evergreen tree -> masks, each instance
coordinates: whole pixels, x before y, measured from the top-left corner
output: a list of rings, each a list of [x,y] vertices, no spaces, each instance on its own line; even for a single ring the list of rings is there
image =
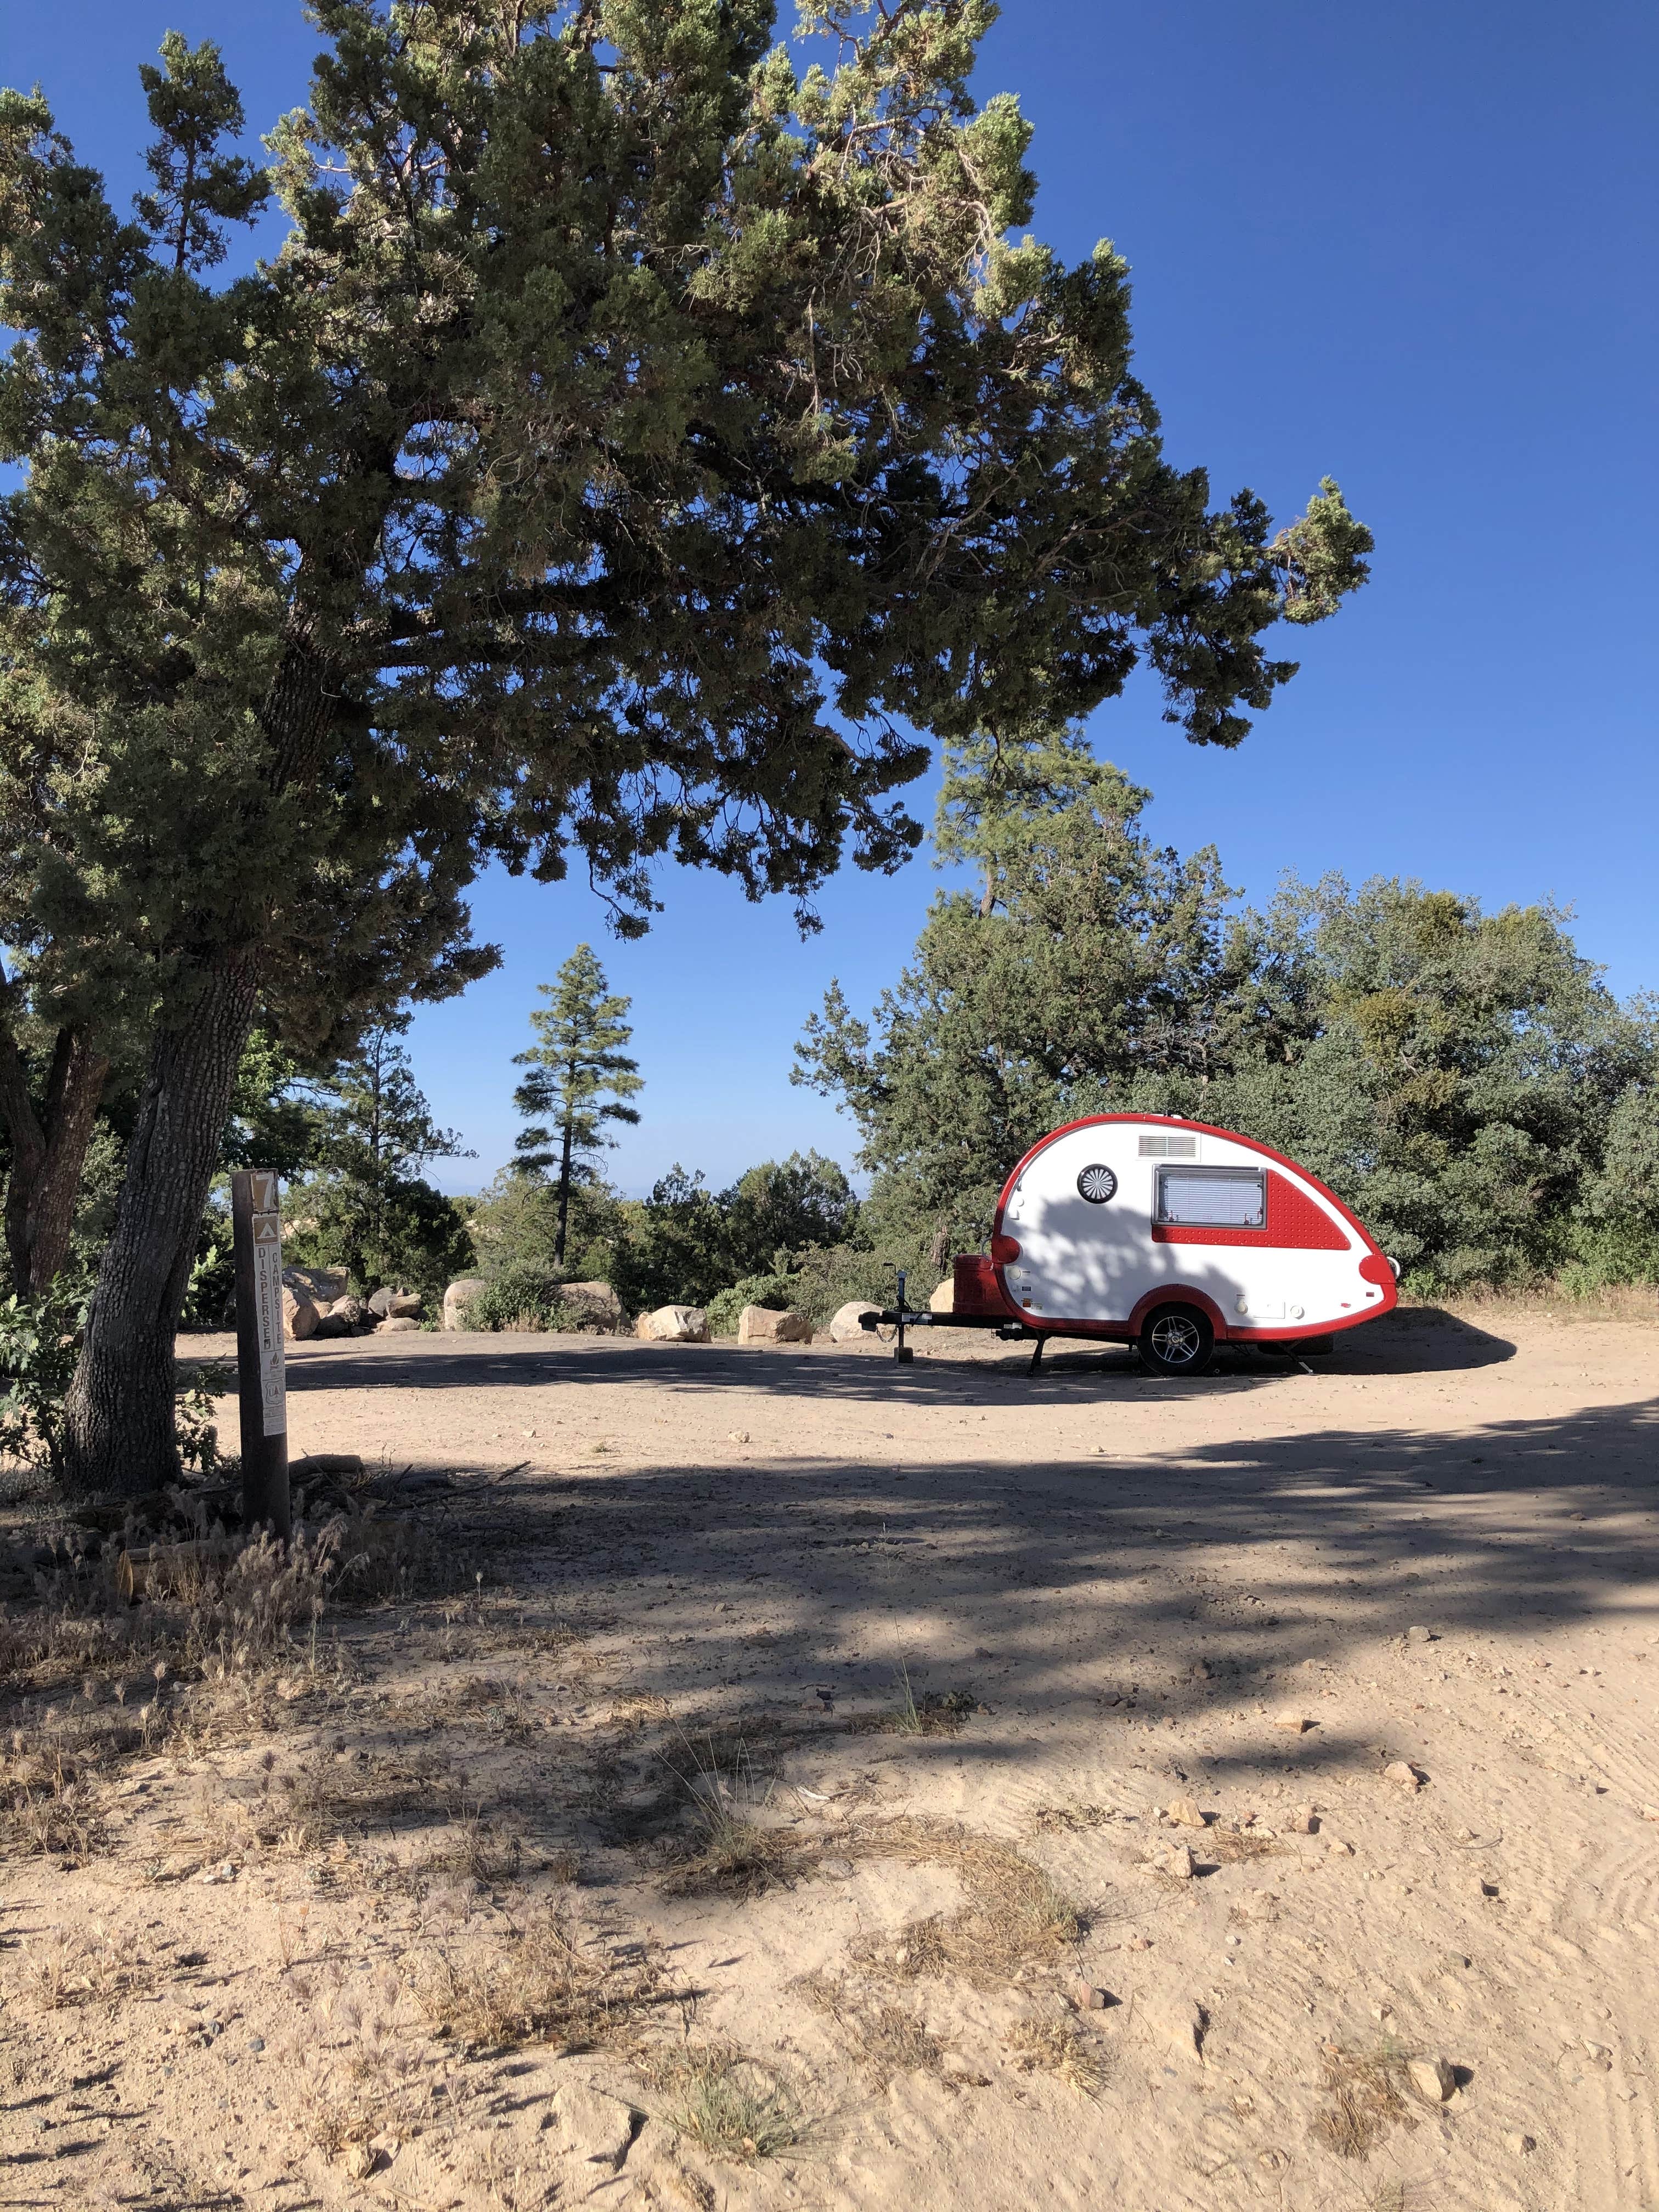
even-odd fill
[[[466,1263],[467,1250],[462,1219],[454,1205],[424,1180],[419,1172],[431,1159],[474,1157],[456,1132],[435,1125],[401,1039],[408,1018],[374,1027],[329,1077],[307,1086],[314,1121],[311,1172],[289,1193],[289,1211],[307,1225],[291,1239],[293,1248],[324,1264],[344,1264],[355,1286],[369,1291],[385,1283],[431,1291]]]
[[[624,1102],[644,1087],[635,1061],[623,1051],[633,1034],[626,1020],[630,1000],[610,994],[602,966],[588,945],[582,943],[562,965],[552,984],[538,987],[549,1004],[530,1016],[538,1042],[514,1062],[532,1070],[513,1095],[520,1112],[540,1118],[515,1140],[518,1164],[526,1172],[556,1172],[556,1212],[552,1258],[556,1267],[564,1263],[573,1181],[597,1152],[611,1142],[604,1133],[607,1122],[637,1124],[640,1115]]]
[[[631,929],[651,908],[650,864],[665,853],[807,905],[842,854],[887,868],[918,839],[890,794],[926,764],[916,738],[1091,711],[1146,658],[1194,741],[1232,744],[1294,669],[1262,642],[1275,622],[1319,620],[1363,579],[1369,538],[1329,485],[1278,534],[1251,494],[1212,511],[1206,477],[1164,459],[1152,402],[1130,372],[1127,270],[1107,246],[1073,270],[1018,233],[1035,191],[1017,105],[968,91],[989,0],[806,1],[803,30],[829,40],[834,68],[798,73],[766,0],[547,0],[483,11],[469,1],[312,0],[324,46],[307,104],[277,125],[269,173],[237,157],[243,110],[213,47],[171,40],[148,76],[150,187],[123,219],[34,92],[0,94],[0,320],[17,335],[0,365],[0,459],[21,468],[0,504],[0,673],[42,702],[29,791],[48,834],[19,836],[18,906],[53,1025],[85,977],[88,1068],[119,994],[90,987],[124,967],[145,1057],[125,1174],[68,1407],[66,1464],[76,1486],[147,1492],[173,1474],[172,1338],[245,1039],[256,1021],[308,1056],[405,1000],[458,988],[495,958],[469,941],[464,891],[483,860],[556,879],[573,845]],[[224,281],[227,236],[275,192],[292,226],[276,257]]]
[[[981,879],[977,894],[947,891],[934,900],[912,959],[867,1024],[854,1015],[836,983],[805,1027],[793,1079],[842,1098],[860,1127],[862,1164],[877,1172],[868,1213],[872,1231],[916,1237],[940,1255],[980,1241],[1005,1174],[1032,1141],[1067,1117],[1094,1109],[1142,1070],[1178,1068],[1206,1080],[1249,1034],[1274,1040],[1291,1017],[1285,994],[1266,988],[1250,927],[1228,915],[1229,893],[1212,849],[1186,859],[1154,847],[1138,823],[1149,796],[1066,732],[1030,730],[1016,744],[981,737],[947,755],[938,841],[942,860],[970,865]]]
[[[1654,1200],[1659,1030],[1648,1007],[1620,1008],[1547,906],[1483,914],[1476,902],[1401,881],[1286,883],[1264,914],[1236,911],[1212,850],[1185,859],[1152,848],[1136,820],[1148,797],[1069,737],[1032,730],[1017,747],[981,739],[951,753],[940,798],[940,858],[974,867],[981,888],[935,901],[910,963],[866,1023],[835,986],[805,1029],[794,1078],[838,1097],[855,1118],[874,1186],[861,1214],[866,1234],[935,1261],[982,1243],[1002,1181],[1030,1144],[1064,1121],[1100,1110],[1175,1113],[1238,1129],[1298,1158],[1358,1211],[1425,1292],[1536,1279],[1569,1265],[1589,1275],[1659,1273],[1659,1204]]]

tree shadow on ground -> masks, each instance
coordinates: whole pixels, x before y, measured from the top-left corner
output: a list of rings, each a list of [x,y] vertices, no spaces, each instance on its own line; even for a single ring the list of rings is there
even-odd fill
[[[1039,1396],[1055,1385],[1091,1384],[1109,1392],[1183,1397],[1272,1388],[1305,1371],[1302,1361],[1267,1358],[1249,1346],[1223,1346],[1212,1374],[1186,1382],[1146,1375],[1127,1346],[1091,1347],[1064,1339],[1046,1352],[1040,1373],[1030,1375],[1030,1346],[1002,1345],[988,1333],[920,1332],[916,1361],[899,1367],[876,1348],[658,1345],[612,1337],[442,1334],[299,1344],[289,1347],[289,1390],[520,1387],[530,1382],[654,1383],[696,1391],[757,1390],[785,1398],[952,1401],[980,1391],[1001,1402],[1012,1390]],[[1407,1309],[1335,1338],[1333,1352],[1307,1361],[1306,1371],[1378,1376],[1455,1372],[1513,1358],[1513,1343],[1438,1309]]]
[[[968,1687],[994,1707],[1006,1699],[1029,1719],[1095,1717],[1103,1731],[1203,1721],[1309,1663],[1341,1668],[1358,1650],[1425,1627],[1436,1640],[1419,1653],[1430,1669],[1468,1647],[1595,1626],[1659,1630],[1659,1401],[1462,1431],[1337,1429],[1101,1461],[886,1468],[822,1458],[712,1468],[642,1468],[604,1478],[519,1477],[499,1506],[504,1570],[552,1577],[573,1599],[626,1596],[656,1656],[641,1652],[641,1683],[690,1705],[730,1692],[805,1707],[828,1690],[830,1710],[886,1694],[902,1667],[916,1687]],[[1371,1758],[1369,1747],[1317,1727],[1300,1744],[1271,1744],[1287,1771]],[[1000,1729],[981,1746],[988,1757],[1020,1759]],[[975,1758],[973,1730],[947,1747],[952,1759]]]

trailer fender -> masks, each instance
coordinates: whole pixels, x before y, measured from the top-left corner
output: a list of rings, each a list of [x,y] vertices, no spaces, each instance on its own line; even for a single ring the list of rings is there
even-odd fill
[[[1144,1321],[1152,1311],[1163,1305],[1184,1303],[1197,1308],[1209,1318],[1217,1342],[1227,1340],[1230,1334],[1224,1315],[1213,1298],[1201,1290],[1177,1282],[1169,1282],[1148,1291],[1137,1304],[1129,1317],[1128,1332],[1132,1339],[1139,1338]]]

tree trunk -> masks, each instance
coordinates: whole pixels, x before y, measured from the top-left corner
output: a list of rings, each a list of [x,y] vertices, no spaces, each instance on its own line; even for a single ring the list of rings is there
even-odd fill
[[[14,1286],[22,1295],[38,1295],[49,1288],[67,1256],[81,1173],[109,1066],[107,1059],[93,1049],[84,1032],[65,1025],[57,1036],[42,1110],[38,1114],[29,1088],[27,1065],[12,1036],[0,1031],[0,1114],[10,1137],[11,1159],[5,1206],[5,1236]]]
[[[205,975],[185,1023],[161,1030],[155,1040],[131,1143],[113,1233],[105,1253],[65,1412],[67,1485],[81,1494],[143,1495],[179,1478],[174,1431],[174,1344],[204,1206],[218,1158],[239,1064],[257,1009],[257,962],[251,953],[222,957]]]
[[[563,1128],[554,1255],[555,1266],[562,1266],[565,1255],[572,1170],[573,1122],[568,1115]]]
[[[174,1346],[204,1210],[219,1155],[240,1061],[258,1009],[260,946],[248,942],[201,953],[185,969],[185,987],[160,1012],[112,1236],[103,1256],[79,1359],[65,1405],[65,1482],[77,1492],[139,1496],[178,1478],[179,1462],[174,1432]],[[271,750],[265,788],[274,800],[289,785],[311,778],[331,720],[336,682],[331,663],[317,647],[309,620],[296,615],[259,714]],[[251,846],[266,830],[256,809],[240,825]]]

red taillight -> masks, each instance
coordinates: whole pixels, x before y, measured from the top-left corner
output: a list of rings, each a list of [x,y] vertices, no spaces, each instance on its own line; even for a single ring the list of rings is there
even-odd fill
[[[990,1256],[995,1265],[1008,1266],[1019,1259],[1022,1248],[1017,1240],[1005,1234],[999,1233],[992,1238]]]
[[[1395,1275],[1386,1257],[1379,1254],[1369,1253],[1359,1262],[1358,1272],[1362,1279],[1385,1288],[1394,1286]]]

